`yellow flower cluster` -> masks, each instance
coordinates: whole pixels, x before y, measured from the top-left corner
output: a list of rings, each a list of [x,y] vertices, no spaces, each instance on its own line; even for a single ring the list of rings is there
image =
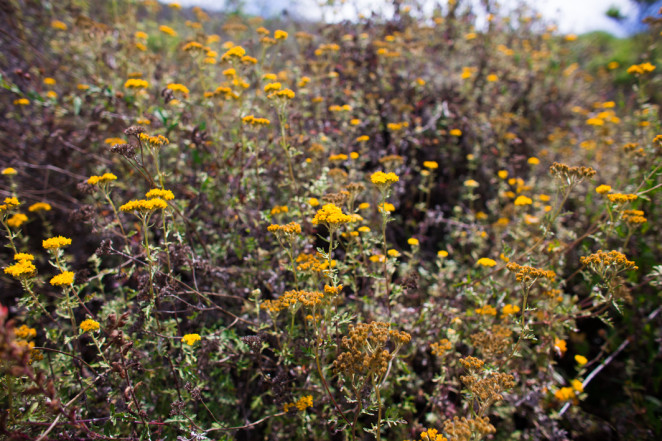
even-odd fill
[[[583,265],[592,266],[597,272],[601,272],[598,268],[613,267],[622,270],[637,270],[638,268],[633,261],[629,261],[626,256],[622,253],[614,250],[607,252],[600,250],[599,251],[588,256],[582,257],[581,256],[580,261]]]
[[[281,30],[277,30],[275,31],[274,32],[274,38],[277,40],[284,40],[288,38],[288,33],[285,31]]]
[[[154,147],[160,147],[169,144],[169,139],[162,135],[157,135],[151,136],[145,133],[141,133],[139,136],[140,140]]]
[[[424,161],[423,164],[424,167],[429,169],[432,170],[437,169],[438,167],[438,163],[435,161]]]
[[[29,328],[29,327],[25,325],[21,325],[18,329],[14,329],[14,335],[19,338],[27,340],[32,338],[36,338],[37,332],[36,334],[36,329],[32,328]]]
[[[8,197],[4,199],[4,204],[0,205],[0,213],[17,207],[21,204],[20,203],[16,197]]]
[[[647,222],[647,220],[644,216],[644,212],[641,210],[624,210],[621,214],[622,219],[630,226],[637,226]]]
[[[175,92],[180,92],[186,95],[190,94],[189,93],[189,89],[185,86],[181,84],[177,83],[171,83],[167,85],[167,89],[172,91]]]
[[[38,202],[33,204],[27,209],[31,212],[48,211],[52,209],[51,205],[47,203],[43,202]]]
[[[295,92],[288,88],[287,88],[275,92],[268,95],[268,99],[279,98],[292,99],[296,96]]]
[[[489,305],[483,305],[485,306],[476,309],[475,312],[478,314],[483,315],[487,315],[496,316],[497,312],[497,311],[493,306]]]
[[[518,264],[514,262],[510,262],[505,266],[508,270],[516,274],[516,280],[519,282],[529,282],[534,281],[539,278],[545,278],[553,281],[556,276],[555,272],[546,270],[539,269],[529,266],[523,266]]]
[[[277,215],[283,213],[287,213],[289,210],[290,209],[286,206],[276,206],[272,208],[271,212],[270,212],[272,216],[275,215]]]
[[[504,317],[518,313],[520,311],[520,307],[516,305],[510,304],[506,304],[502,309],[502,316]]]
[[[256,117],[253,115],[248,115],[242,118],[242,122],[245,124],[256,126],[265,126],[270,125],[270,120],[266,118],[262,118]]]
[[[165,34],[171,36],[177,36],[177,32],[172,28],[166,25],[161,25],[158,30]]]
[[[14,258],[17,262],[15,264],[5,268],[4,272],[19,280],[24,279],[33,278],[36,274],[36,268],[32,262],[34,260],[34,256],[30,254],[24,253],[19,253],[14,256]]]
[[[267,230],[276,234],[282,234],[286,235],[291,236],[295,234],[301,234],[302,230],[300,224],[293,222],[288,223],[290,224],[283,225],[273,224],[268,227]]]
[[[61,236],[57,236],[42,241],[42,245],[44,249],[57,249],[71,245],[72,239]]]
[[[399,181],[399,177],[393,172],[385,173],[381,171],[377,171],[371,175],[371,182],[376,185],[381,187],[382,186],[389,186]]]
[[[300,398],[300,399],[293,403],[286,403],[284,406],[284,412],[288,412],[294,408],[302,412],[307,408],[313,406],[313,400],[312,395],[308,395]]]
[[[303,306],[312,308],[314,306],[320,304],[324,297],[323,292],[315,291],[310,292],[301,290],[292,290],[286,292],[279,298],[275,300],[266,300],[260,305],[261,309],[264,309],[272,313],[276,313],[289,308],[298,304],[302,304]]]
[[[432,354],[438,357],[442,357],[446,352],[452,349],[453,345],[448,339],[444,338],[438,342],[432,343],[430,346]]]
[[[515,199],[514,204],[517,206],[523,206],[530,205],[533,203],[532,199],[523,195],[520,195]]]
[[[638,199],[638,196],[635,194],[627,194],[616,193],[612,194],[608,194],[607,197],[610,202],[617,204],[623,204],[627,203],[632,202]]]
[[[145,194],[145,198],[152,199],[159,198],[167,201],[172,200],[174,199],[174,195],[172,191],[168,190],[155,188],[156,189],[152,189]]]
[[[627,73],[635,75],[643,75],[651,72],[655,70],[656,66],[648,62],[647,62],[636,65],[632,65],[627,69]]]
[[[5,175],[16,175],[17,173],[17,172],[14,168],[10,167],[6,167],[8,168],[4,168],[0,173],[0,174]]]
[[[596,193],[601,194],[605,194],[610,192],[611,190],[611,186],[602,184],[604,185],[597,186],[596,189]]]
[[[226,61],[230,60],[234,58],[236,59],[240,59],[246,55],[246,52],[244,48],[240,46],[234,46],[228,50],[222,55],[221,59],[222,61]]]
[[[100,323],[92,319],[87,319],[82,322],[81,322],[79,326],[82,332],[87,332],[96,331],[100,329]]]
[[[74,280],[74,273],[71,271],[65,271],[55,276],[50,280],[50,284],[54,286],[60,286],[69,285],[73,284]]]
[[[320,273],[328,269],[329,265],[328,261],[320,259],[317,255],[302,253],[297,257],[296,262],[298,264],[297,271],[311,272]],[[331,266],[332,268],[336,266],[336,261],[331,259]]]
[[[476,262],[478,266],[479,265],[488,267],[492,267],[496,266],[496,261],[492,259],[484,257],[482,258],[481,258]]]
[[[149,83],[145,80],[144,80],[137,78],[131,78],[126,81],[124,85],[125,88],[132,89],[146,88],[149,87]]]
[[[17,213],[10,217],[7,221],[7,225],[10,227],[15,228],[19,228],[23,223],[27,222],[28,219],[26,215],[22,213]]]
[[[201,336],[200,335],[196,333],[191,333],[193,334],[187,334],[182,337],[181,341],[190,346],[192,346],[196,341],[200,341],[201,340]]]
[[[448,441],[448,439],[441,434],[439,434],[437,429],[428,429],[421,433],[419,438],[423,441]]]
[[[327,225],[329,228],[343,224],[351,222],[353,220],[352,216],[347,215],[342,212],[341,208],[332,203],[323,206],[323,208],[317,211],[312,221],[313,225],[323,224]]]
[[[101,184],[112,181],[117,180],[117,176],[111,173],[104,173],[103,175],[99,176],[91,176],[87,181],[88,184],[93,185]]]
[[[155,198],[147,200],[132,200],[122,205],[120,208],[121,211],[126,212],[136,211],[143,212],[149,212],[154,211],[158,209],[164,209],[168,207],[167,202],[162,199],[158,198]]]

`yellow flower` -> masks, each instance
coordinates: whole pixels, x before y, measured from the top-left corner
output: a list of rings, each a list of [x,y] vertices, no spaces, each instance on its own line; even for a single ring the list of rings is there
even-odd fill
[[[288,38],[288,34],[286,31],[280,30],[275,30],[274,33],[274,38],[277,40],[285,40]]]
[[[441,258],[444,258],[448,256],[449,255],[448,251],[444,250],[441,250],[437,252],[437,256]]]
[[[531,165],[537,165],[541,162],[540,161],[538,158],[534,157],[530,157],[529,159],[528,157],[527,163]]]
[[[460,137],[462,135],[462,131],[459,129],[451,129],[449,132],[449,133],[451,136]]]
[[[399,257],[400,255],[400,254],[397,250],[393,249],[389,249],[387,252],[387,254],[391,257]]]
[[[44,249],[57,249],[71,245],[72,239],[61,236],[57,236],[42,241],[42,245]]]
[[[472,179],[471,179],[464,181],[463,185],[466,187],[473,188],[475,188],[479,186],[479,183],[476,181]]]
[[[17,261],[32,261],[34,260],[34,256],[32,254],[26,253],[18,253],[14,255],[14,260]]]
[[[54,85],[56,84],[56,80],[54,78],[50,77],[46,77],[45,79],[44,77],[43,83],[46,85]]]
[[[27,222],[28,219],[26,215],[22,213],[17,213],[10,217],[7,221],[7,225],[13,228],[19,228],[23,223]]]
[[[3,169],[0,173],[3,175],[13,175],[17,174],[17,172],[14,168],[10,167]]]
[[[148,34],[142,31],[137,31],[136,33],[135,31],[134,37],[138,39],[146,40],[148,38]]]
[[[164,209],[168,206],[166,201],[162,199],[158,198],[155,198],[147,200],[132,200],[122,205],[120,208],[121,211],[126,212],[136,211],[141,212],[149,212],[154,211],[158,209]]]
[[[506,170],[499,170],[498,173],[498,177],[502,179],[506,179],[508,176],[508,171]]]
[[[177,83],[171,83],[167,85],[167,89],[171,90],[174,92],[181,92],[186,95],[190,94],[189,93],[189,89],[185,86],[181,84]]]
[[[23,106],[31,104],[30,103],[30,101],[28,99],[24,98],[20,98],[13,101],[14,104]]]
[[[386,202],[384,203],[379,205],[378,208],[381,211],[387,212],[391,212],[395,211],[395,208],[393,204]]]
[[[502,308],[502,316],[506,316],[518,313],[520,311],[520,307],[516,305],[508,304]]]
[[[34,277],[36,274],[36,268],[29,258],[24,260],[20,260],[16,263],[4,269],[4,273],[8,274],[17,279],[26,279]]]
[[[362,233],[366,233],[371,231],[372,230],[368,227],[366,226],[362,226],[358,228],[358,231]]]
[[[491,74],[486,77],[486,78],[488,82],[494,82],[498,81],[499,78],[498,77],[496,74]]]
[[[311,207],[315,207],[320,205],[320,203],[318,199],[316,198],[310,198],[309,201],[308,201],[311,206]]]
[[[523,195],[519,195],[515,200],[514,203],[516,206],[520,206],[531,205],[533,200]]]
[[[350,156],[351,159],[355,160],[359,158],[359,153],[355,152],[351,152],[349,156]]]
[[[50,211],[52,208],[50,204],[42,202],[38,202],[33,204],[27,209],[31,212],[46,211]]]
[[[36,334],[36,330],[37,329],[31,328],[25,325],[23,325],[18,328],[14,329],[14,335],[19,338],[25,340],[31,339],[36,337],[37,333]]]
[[[370,137],[366,135],[362,135],[362,136],[357,137],[355,141],[358,142],[365,142],[369,140],[370,138]]]
[[[168,26],[164,25],[160,25],[162,26],[159,26],[159,31],[170,36],[177,36],[177,32],[172,28]]]
[[[131,78],[126,81],[124,85],[125,88],[132,89],[145,88],[149,87],[149,83],[147,81],[137,78]]]
[[[411,237],[413,238],[409,238],[407,242],[409,242],[407,243],[413,247],[419,246],[419,240],[415,238]]]
[[[554,347],[562,356],[567,350],[567,348],[565,340],[556,338],[555,337]]]
[[[169,200],[173,200],[174,199],[174,195],[172,191],[168,190],[155,188],[146,193],[145,197],[149,199],[158,198],[160,198],[167,201]]]
[[[359,204],[358,208],[361,210],[364,210],[369,208],[370,206],[370,204],[366,202]]]
[[[53,20],[51,23],[51,27],[58,30],[67,30],[68,28],[68,26],[63,22],[59,20]]]
[[[313,225],[324,224],[331,228],[337,227],[341,224],[348,223],[353,220],[352,216],[347,215],[342,212],[341,208],[332,203],[330,203],[323,206],[323,208],[317,211],[312,221]]]
[[[393,172],[385,173],[381,171],[377,171],[371,175],[371,182],[376,185],[380,187],[387,187],[394,183],[399,181],[399,177]]]
[[[438,168],[438,163],[435,161],[424,161],[423,164],[424,167],[429,169],[433,170]]]
[[[100,323],[92,319],[87,319],[80,323],[80,329],[84,332],[96,331],[100,329]]]
[[[608,185],[603,185],[605,184],[601,185],[596,188],[596,192],[599,194],[605,194],[610,192],[612,188]]]
[[[481,258],[476,262],[478,266],[479,265],[489,267],[493,267],[497,264],[495,260],[488,258],[485,257]]]
[[[276,206],[272,208],[271,212],[270,212],[272,216],[275,215],[277,215],[283,213],[287,213],[289,210],[290,209],[286,206]]]
[[[117,176],[111,173],[106,173],[100,176],[92,176],[88,179],[87,183],[90,185],[94,185],[101,184],[112,181],[117,180]]]
[[[55,276],[50,280],[50,284],[54,286],[72,285],[74,281],[74,273],[70,271],[65,271]]]
[[[575,392],[572,387],[563,387],[555,392],[554,394],[556,398],[560,401],[569,401],[575,398]]]
[[[185,343],[190,346],[192,346],[196,341],[200,341],[201,340],[201,336],[196,333],[192,333],[194,334],[187,334],[182,337],[181,341]]]
[[[571,382],[571,385],[573,389],[577,392],[581,393],[584,390],[582,382],[577,379],[573,379]]]
[[[574,359],[575,359],[579,366],[583,366],[588,362],[587,358],[581,355],[575,355]]]

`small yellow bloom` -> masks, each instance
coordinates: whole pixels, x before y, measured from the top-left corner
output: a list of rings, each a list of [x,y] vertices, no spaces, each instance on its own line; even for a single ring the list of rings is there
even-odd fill
[[[288,34],[286,31],[280,30],[276,30],[274,33],[274,38],[277,40],[285,40],[288,38]]]
[[[475,188],[479,186],[479,183],[476,181],[472,179],[471,179],[464,181],[463,185],[466,187],[471,188]]]
[[[580,393],[584,390],[582,382],[576,379],[573,379],[571,382],[572,388],[576,391]]]
[[[18,172],[14,169],[15,168],[10,167],[3,169],[0,173],[3,175],[16,175],[17,173]]]
[[[462,131],[459,129],[451,129],[449,132],[450,135],[455,137],[459,137],[462,136]]]
[[[515,200],[514,203],[516,206],[520,206],[531,205],[533,200],[523,195],[519,195]]]
[[[574,359],[578,364],[580,366],[584,366],[588,362],[587,358],[581,355],[575,355]]]
[[[400,254],[397,250],[393,249],[389,249],[387,252],[387,254],[391,257],[399,257],[400,255]]]
[[[364,210],[369,208],[370,206],[370,204],[366,202],[359,204],[358,208],[361,210]]]
[[[196,333],[192,333],[194,334],[187,334],[182,337],[181,341],[185,343],[190,346],[193,346],[194,343],[201,340],[201,336]]]
[[[541,162],[540,161],[538,158],[534,157],[530,157],[529,159],[528,157],[527,163],[531,165],[537,165]]]
[[[596,189],[596,193],[601,194],[605,194],[610,192],[612,188],[608,185],[603,185],[605,184],[598,186]]]
[[[44,249],[57,249],[71,245],[72,239],[61,236],[57,236],[42,241],[42,245]]]
[[[80,329],[84,332],[96,331],[100,329],[100,323],[92,319],[87,319],[80,323]]]
[[[320,205],[320,203],[318,199],[316,198],[310,198],[309,201],[308,201],[311,206],[312,207],[316,207]]]
[[[56,84],[56,80],[54,78],[50,77],[46,77],[45,79],[44,77],[43,83],[46,85],[54,85]]]
[[[499,170],[498,173],[498,177],[502,179],[506,179],[508,176],[508,171],[506,170]]]
[[[72,285],[74,281],[74,273],[70,271],[65,271],[55,276],[50,280],[50,284],[54,286]]]
[[[444,250],[441,250],[437,252],[437,256],[441,258],[444,258],[448,256],[449,255],[448,251]]]
[[[493,267],[497,264],[495,260],[488,258],[485,257],[481,258],[476,262],[478,266],[479,265],[489,267]]]
[[[7,225],[12,228],[18,228],[23,224],[28,221],[28,219],[26,215],[22,213],[17,213],[10,217],[7,221]]]
[[[486,77],[486,78],[488,82],[494,82],[498,81],[499,78],[498,77],[496,74],[491,74]]]
[[[438,168],[438,163],[435,161],[424,161],[423,164],[424,167],[429,169],[433,170]]]
[[[158,30],[165,34],[171,36],[177,36],[177,32],[172,28],[168,26],[164,25],[160,25]]]
[[[520,311],[520,307],[519,306],[510,304],[506,304],[502,309],[502,316],[506,316],[518,313]]]
[[[407,241],[410,246],[415,247],[419,246],[419,240],[415,238],[411,237],[413,238],[409,238],[408,241]]]
[[[567,350],[567,346],[565,340],[561,339],[555,338],[554,347],[561,355],[562,356]]]
[[[399,181],[399,177],[393,172],[386,173],[379,171],[371,174],[371,179],[372,183],[380,187],[385,187],[389,186],[394,183]]]

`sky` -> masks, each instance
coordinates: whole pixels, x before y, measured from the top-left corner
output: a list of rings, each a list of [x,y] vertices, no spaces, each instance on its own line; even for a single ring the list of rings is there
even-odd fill
[[[625,0],[524,0],[529,4],[535,6],[547,19],[556,21],[559,27],[560,32],[579,34],[596,30],[604,30],[618,36],[625,36],[625,30],[604,14],[610,6],[617,6],[625,16],[632,11],[631,1]],[[244,6],[243,10],[248,13],[255,14],[276,14],[286,8],[294,11],[296,15],[311,19],[319,19],[321,14],[316,0],[252,0],[240,1]],[[212,10],[219,10],[223,8],[225,0],[162,0],[165,4],[175,1],[183,6],[198,6]],[[382,3],[369,0],[354,0],[360,7],[359,11],[365,13],[371,7]],[[356,7],[347,5],[342,12],[343,18],[350,18],[356,14]],[[514,0],[502,0],[501,3],[506,7],[514,7],[518,2]],[[293,4],[291,8],[286,7]]]

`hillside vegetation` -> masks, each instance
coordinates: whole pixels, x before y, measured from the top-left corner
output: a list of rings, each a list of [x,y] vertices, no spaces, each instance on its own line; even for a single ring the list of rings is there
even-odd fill
[[[662,438],[661,287],[662,234],[657,219],[662,159],[659,47],[662,19],[651,18],[646,32],[622,41],[606,35],[566,36],[526,7],[505,15],[492,0],[474,11],[465,1],[448,1],[430,13],[414,2],[387,4],[394,14],[326,24],[208,12],[152,1],[32,1],[8,1],[2,8],[0,64],[0,390],[0,437],[15,440],[421,440],[425,441],[651,439]],[[341,5],[329,2],[329,17]]]

